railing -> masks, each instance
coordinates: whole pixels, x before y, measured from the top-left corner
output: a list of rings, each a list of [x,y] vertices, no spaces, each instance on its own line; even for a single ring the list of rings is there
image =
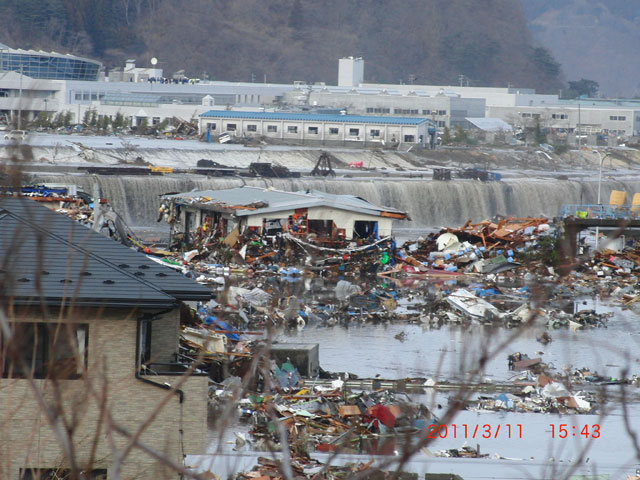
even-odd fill
[[[571,217],[579,219],[619,219],[640,218],[640,206],[633,206],[593,205],[587,205],[571,204],[562,206],[560,212],[560,217],[563,218]]]
[[[198,365],[198,361],[191,357],[179,353],[175,354],[176,360],[175,362],[147,362],[141,367],[140,374],[143,375],[169,376],[174,375],[181,375],[188,372],[194,365],[198,366],[193,371],[192,375],[207,375],[208,373],[202,369],[202,365]]]

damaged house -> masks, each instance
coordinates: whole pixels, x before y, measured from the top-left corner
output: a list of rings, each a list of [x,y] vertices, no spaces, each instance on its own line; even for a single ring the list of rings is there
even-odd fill
[[[351,195],[337,195],[318,191],[292,192],[246,186],[234,189],[197,191],[163,196],[163,205],[161,209],[171,226],[171,244],[196,245],[203,231],[214,232],[217,238],[254,232],[258,234],[273,235],[281,232],[330,244],[336,242],[363,239],[376,239],[391,236],[393,219],[408,219],[407,213],[388,207],[379,207],[359,197]]]

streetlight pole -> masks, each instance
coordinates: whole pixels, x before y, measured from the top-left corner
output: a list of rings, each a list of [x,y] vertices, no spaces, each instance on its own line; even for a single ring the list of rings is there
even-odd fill
[[[17,130],[21,130],[22,101],[22,88],[23,70],[23,66],[24,65],[20,64],[20,72],[19,87],[18,108]]]

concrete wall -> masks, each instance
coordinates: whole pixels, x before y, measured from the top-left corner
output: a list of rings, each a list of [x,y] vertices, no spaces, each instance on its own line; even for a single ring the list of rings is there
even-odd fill
[[[147,419],[152,419],[140,437],[140,441],[178,464],[182,464],[183,454],[203,453],[206,429],[207,377],[145,377],[160,383],[166,382],[185,391],[183,404],[175,393],[143,382],[135,378],[136,331],[136,316],[129,311],[97,312],[93,310],[77,311],[72,318],[75,322],[89,324],[87,375],[77,380],[61,380],[56,384],[48,380],[0,379],[0,478],[17,479],[20,468],[54,468],[68,466],[69,463],[60,446],[60,442],[36,398],[40,397],[50,409],[74,425],[73,437],[76,462],[83,468],[107,468],[112,475],[113,448],[122,449],[127,445],[127,438],[111,429],[106,418],[101,416],[101,402],[106,398],[106,410],[110,413],[112,422],[134,435]],[[147,454],[134,448],[124,460],[121,479],[162,479],[179,477]],[[20,316],[22,322],[30,317]]]

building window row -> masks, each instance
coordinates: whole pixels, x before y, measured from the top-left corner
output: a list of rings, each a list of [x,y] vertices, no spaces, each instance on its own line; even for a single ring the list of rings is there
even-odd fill
[[[388,114],[391,113],[391,109],[390,108],[376,107],[367,107],[366,112],[369,113],[380,113],[384,114],[384,113]]]
[[[552,114],[552,119],[568,119],[568,114]]]
[[[417,109],[399,109],[398,108],[394,109],[394,111],[395,114],[400,114],[417,115],[419,114],[419,110]]]
[[[30,54],[4,53],[0,50],[0,70],[21,72],[27,76],[38,79],[51,79],[97,81],[100,64],[83,60],[70,58],[62,58],[49,55]]]
[[[360,137],[361,133],[361,128],[351,127],[345,133],[351,137]],[[307,133],[310,135],[317,135],[320,133],[321,127],[317,126],[307,126]],[[381,137],[381,130],[378,128],[373,128],[369,130],[369,136],[373,138],[377,138]],[[287,134],[299,134],[299,127],[294,125],[288,125],[286,131]],[[258,133],[257,124],[246,124],[246,132]],[[340,127],[328,127],[328,135],[340,135]],[[278,133],[278,125],[266,125],[266,131],[269,133]],[[238,129],[238,125],[234,123],[226,123],[226,131],[235,131]],[[217,127],[217,124],[212,122],[206,122],[206,128],[211,131],[215,131]],[[436,123],[440,126],[445,126],[446,122],[442,121]]]
[[[105,97],[105,93],[87,92],[75,92],[75,96],[74,97],[76,101],[94,101],[101,100]]]
[[[626,120],[626,116],[611,116],[610,115],[609,120],[614,121],[624,121]]]

